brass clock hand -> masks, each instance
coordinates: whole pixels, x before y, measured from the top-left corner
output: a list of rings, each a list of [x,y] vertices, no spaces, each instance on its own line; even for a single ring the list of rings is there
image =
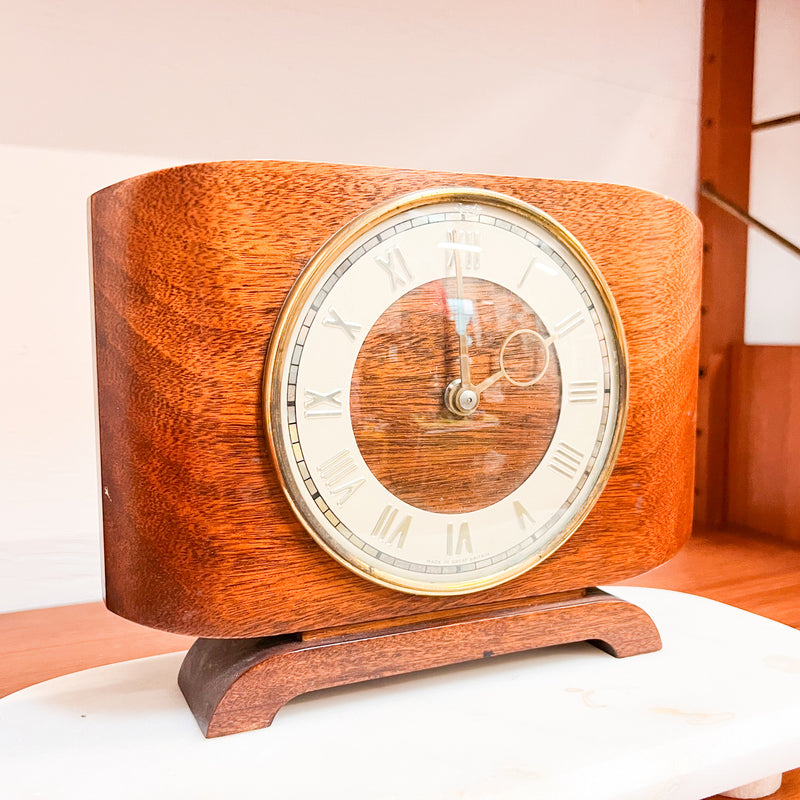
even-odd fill
[[[550,357],[549,346],[555,338],[551,335],[546,339],[537,332],[530,329],[518,329],[510,334],[504,341],[500,351],[500,370],[489,377],[474,387],[474,390],[478,396],[503,376],[514,385],[522,387],[528,387],[538,382],[544,375],[549,365]],[[514,338],[526,334],[531,335],[540,341],[544,347],[545,355],[544,364],[540,370],[532,379],[525,381],[518,381],[510,376],[505,366],[504,359],[507,346]]]
[[[479,395],[505,375],[503,368],[483,381],[479,384],[475,386],[475,392]]]
[[[465,389],[471,388],[470,362],[468,351],[468,338],[466,329],[468,323],[463,286],[463,278],[460,252],[455,246],[452,251],[454,259],[456,278],[457,302],[454,316],[456,328],[459,340],[459,361],[461,386]]]
[[[444,400],[445,406],[453,413],[459,416],[466,416],[472,413],[478,406],[480,397],[471,381],[470,362],[468,349],[469,341],[467,332],[468,318],[463,286],[463,275],[460,249],[455,245],[451,249],[456,275],[456,295],[454,307],[454,321],[459,342],[459,378],[451,382],[445,389]]]

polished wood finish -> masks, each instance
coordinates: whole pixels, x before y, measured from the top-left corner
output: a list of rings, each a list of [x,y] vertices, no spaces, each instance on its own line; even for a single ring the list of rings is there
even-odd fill
[[[680,548],[690,531],[696,395],[700,232],[697,220],[681,206],[660,196],[629,188],[545,180],[278,162],[234,162],[181,167],[135,178],[96,193],[91,200],[107,603],[116,613],[152,627],[213,638],[266,636],[535,596],[620,580],[662,563]],[[370,584],[339,565],[313,542],[288,509],[266,448],[260,388],[266,348],[279,306],[304,264],[333,232],[363,211],[383,201],[420,188],[457,184],[510,194],[551,214],[582,242],[610,285],[625,326],[631,367],[629,422],[616,468],[592,513],[571,539],[543,564],[502,586],[465,597],[413,597]]]
[[[0,614],[0,697],[37,682],[78,670],[126,660],[188,649],[194,639],[150,629],[130,622],[109,612],[101,602]],[[628,580],[627,584],[685,591],[730,604],[800,629],[800,546],[774,539],[755,538],[747,532],[720,530],[697,530],[679,554],[666,564],[644,575]]]
[[[520,335],[510,342],[504,360],[513,378],[523,384],[543,373],[541,379],[529,386],[515,386],[501,379],[482,393],[479,407],[467,418],[450,413],[443,405],[443,389],[459,376],[458,340],[446,298],[456,296],[454,278],[424,284],[399,298],[371,329],[359,352],[351,386],[351,411],[354,432],[361,454],[374,475],[397,497],[418,508],[441,513],[462,513],[492,505],[518,487],[537,467],[550,444],[558,422],[561,399],[561,378],[557,354],[531,335]],[[490,281],[465,277],[464,292],[481,314],[481,324],[469,327],[472,380],[477,383],[498,372],[500,352],[507,336],[516,330],[531,329],[546,337],[550,335],[537,315],[514,294]]]
[[[630,585],[677,590],[699,595],[761,615],[800,630],[800,546],[776,538],[754,537],[752,532],[742,530],[697,528],[686,546],[672,560],[651,572],[623,582]]]
[[[703,307],[700,353],[700,379],[698,403],[695,519],[709,525],[719,525],[725,522],[727,491],[730,347],[743,342],[747,245],[747,227],[701,194],[698,199],[698,213],[704,228]],[[718,192],[744,209],[748,209],[749,195],[753,77],[756,0],[705,0],[704,14],[699,173],[700,184],[708,183]]]
[[[0,697],[53,677],[90,668],[137,658],[186,650],[194,639],[144,627],[110,613],[101,602],[0,614]]]
[[[198,639],[185,658],[179,676],[179,685],[205,737],[211,738],[269,726],[278,710],[291,699],[305,692],[546,646],[588,640],[619,658],[661,649],[661,641],[652,619],[640,608],[596,589],[570,599],[559,598],[523,606],[482,607],[468,612],[438,613],[434,619],[393,620],[377,631],[374,627],[329,629],[323,636],[281,636],[258,639]]]
[[[732,364],[731,411],[728,518],[733,523],[777,537],[800,543],[800,455],[797,448],[800,441],[800,346],[743,346],[734,348]]]

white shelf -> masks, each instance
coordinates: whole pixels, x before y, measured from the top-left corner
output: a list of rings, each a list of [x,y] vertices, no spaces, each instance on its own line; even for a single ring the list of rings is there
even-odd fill
[[[306,695],[282,708],[271,728],[207,741],[202,736],[177,687],[176,678],[182,654],[154,657],[95,669],[47,681],[0,700],[0,796],[60,798],[220,798],[238,795],[282,798],[431,798],[587,800],[699,799],[800,765],[800,631],[709,600],[664,590],[625,587],[610,590],[649,611],[665,642],[661,652],[617,660],[585,643],[563,646]]]

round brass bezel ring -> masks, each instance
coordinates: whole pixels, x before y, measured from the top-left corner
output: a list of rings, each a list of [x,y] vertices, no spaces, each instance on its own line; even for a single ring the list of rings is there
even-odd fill
[[[321,548],[349,570],[378,585],[412,594],[435,596],[459,595],[477,592],[509,581],[528,571],[549,557],[569,539],[589,514],[609,479],[621,446],[627,415],[629,382],[627,349],[621,317],[607,283],[587,252],[574,236],[547,214],[531,205],[500,193],[476,188],[447,186],[427,189],[404,195],[366,211],[344,226],[322,245],[301,272],[288,294],[275,323],[266,358],[263,376],[263,405],[265,428],[279,483],[296,517]],[[407,211],[440,203],[481,203],[521,216],[546,232],[567,249],[589,276],[602,300],[616,341],[616,363],[611,366],[617,371],[619,391],[614,431],[605,462],[582,506],[569,520],[560,534],[528,558],[482,578],[448,584],[401,578],[395,574],[377,569],[349,553],[340,552],[334,539],[309,512],[309,506],[292,474],[282,431],[281,380],[292,343],[291,336],[305,306],[332,265],[364,234],[393,217]]]

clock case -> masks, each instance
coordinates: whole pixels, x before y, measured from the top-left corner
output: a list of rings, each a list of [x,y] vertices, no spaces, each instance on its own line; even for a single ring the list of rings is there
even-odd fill
[[[225,162],[184,166],[126,180],[94,194],[90,201],[96,342],[106,604],[113,612],[139,623],[172,632],[214,638],[268,636],[538,596],[622,580],[654,568],[673,556],[689,536],[692,510],[699,316],[701,233],[697,218],[676,202],[645,191],[619,186],[535,179],[286,162]],[[296,518],[282,492],[263,429],[262,384],[265,357],[275,319],[292,284],[316,250],[342,226],[367,209],[408,192],[443,185],[477,187],[510,195],[548,212],[581,242],[604,276],[619,307],[629,350],[629,414],[619,457],[606,488],[584,523],[556,553],[527,573],[503,585],[470,595],[445,597],[413,596],[372,584],[341,566],[318,547]]]

